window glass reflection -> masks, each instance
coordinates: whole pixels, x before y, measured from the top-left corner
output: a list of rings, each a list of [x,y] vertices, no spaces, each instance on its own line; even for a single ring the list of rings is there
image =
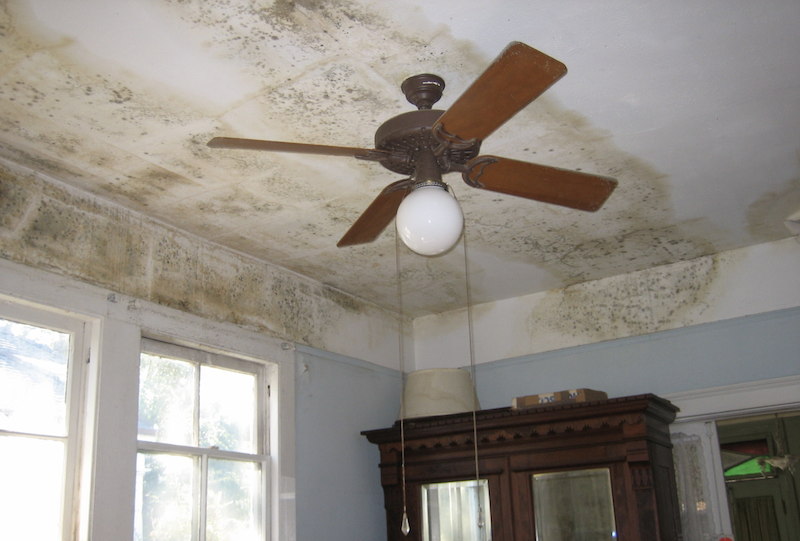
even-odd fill
[[[423,541],[489,541],[491,537],[491,525],[488,482],[484,480],[462,481],[422,485],[422,507],[423,511],[422,524]]]

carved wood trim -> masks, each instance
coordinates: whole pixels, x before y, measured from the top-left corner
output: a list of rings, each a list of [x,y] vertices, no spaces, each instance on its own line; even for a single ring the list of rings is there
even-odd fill
[[[503,428],[492,430],[478,430],[478,446],[484,446],[508,441],[531,440],[541,441],[545,438],[567,434],[586,434],[602,431],[613,431],[617,433],[625,426],[644,424],[645,419],[643,414],[629,414],[625,415],[598,417],[574,421],[568,420],[543,424],[532,424],[515,427],[511,429]],[[452,448],[467,446],[473,447],[473,432],[468,433],[450,434],[424,438],[415,438],[406,434],[406,452],[447,447]],[[387,444],[381,444],[381,452],[400,452],[400,441]]]
[[[649,490],[653,488],[653,475],[652,468],[648,467],[633,467],[629,470],[631,471],[632,487],[635,490]]]

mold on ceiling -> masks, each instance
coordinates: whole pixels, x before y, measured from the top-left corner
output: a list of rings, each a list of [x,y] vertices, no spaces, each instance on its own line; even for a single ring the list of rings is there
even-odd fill
[[[456,174],[446,176],[464,210],[472,302],[479,303],[544,291],[790,236],[781,222],[800,207],[800,56],[800,4],[774,0],[758,3],[716,0],[699,4],[645,1],[598,4],[584,0],[554,3],[537,1],[453,2],[318,0],[230,2],[219,0],[72,0],[4,0],[0,4],[0,156],[198,236],[385,307],[396,309],[399,259],[404,311],[413,316],[463,307],[466,297],[464,244],[440,258],[422,258],[402,248],[398,259],[391,225],[373,244],[339,249],[335,244],[384,186],[401,178],[377,164],[345,158],[207,148],[205,142],[219,135],[372,149],[375,130],[390,117],[413,109],[399,90],[403,79],[419,73],[436,73],[447,81],[440,108],[447,109],[509,41],[522,41],[567,64],[569,73],[485,141],[481,152],[614,177],[620,184],[605,207],[593,214],[469,188]]]

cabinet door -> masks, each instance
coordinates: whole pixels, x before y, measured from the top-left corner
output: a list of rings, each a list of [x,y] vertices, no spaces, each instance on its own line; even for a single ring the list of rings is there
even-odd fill
[[[401,522],[396,517],[401,516],[402,512],[391,512],[387,505],[387,519],[391,514],[396,525],[388,523],[389,540],[422,541],[426,539],[424,529],[424,516],[427,511],[423,495],[431,484],[455,482],[475,483],[475,461],[468,459],[439,463],[406,464],[406,481],[407,505],[411,531],[407,537],[400,533]],[[481,480],[485,482],[488,490],[488,509],[482,510],[486,513],[485,522],[491,526],[491,535],[484,535],[493,541],[510,541],[514,539],[511,524],[512,519],[510,506],[503,503],[509,501],[509,493],[506,460],[501,458],[480,459],[479,467]],[[438,537],[438,541],[449,541],[450,537],[446,535]],[[476,524],[478,520],[477,515],[468,519]],[[429,541],[437,540],[428,536]],[[470,513],[469,506],[464,508]],[[393,487],[396,492],[400,487]],[[451,538],[456,541],[461,538]]]
[[[544,541],[612,539],[639,539],[634,497],[630,495],[626,480],[626,465],[622,463],[601,463],[574,468],[519,468],[512,471],[510,475],[514,523],[515,541]]]

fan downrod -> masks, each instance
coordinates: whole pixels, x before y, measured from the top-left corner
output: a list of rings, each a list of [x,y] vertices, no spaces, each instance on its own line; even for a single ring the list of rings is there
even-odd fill
[[[408,78],[401,84],[401,89],[409,102],[416,106],[420,110],[427,110],[431,109],[433,105],[440,100],[445,86],[445,82],[441,77],[431,74],[420,74]]]

